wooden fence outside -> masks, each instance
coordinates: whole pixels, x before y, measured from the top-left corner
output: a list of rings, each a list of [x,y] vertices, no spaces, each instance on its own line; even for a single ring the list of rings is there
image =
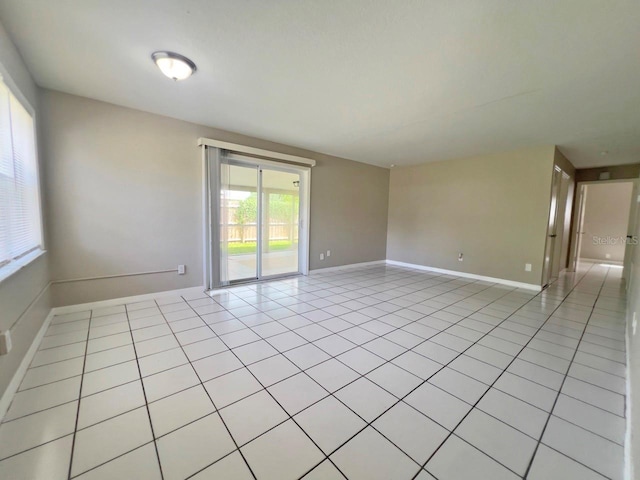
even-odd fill
[[[257,226],[254,224],[241,225],[233,224],[226,224],[227,242],[257,242]],[[292,242],[298,242],[298,225],[289,223],[277,223],[269,225],[268,232],[268,240],[286,240]]]

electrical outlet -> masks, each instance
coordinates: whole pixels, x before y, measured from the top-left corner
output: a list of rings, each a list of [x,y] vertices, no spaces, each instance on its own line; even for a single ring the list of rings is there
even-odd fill
[[[463,260],[463,253],[459,253],[458,260],[460,262],[464,261]]]
[[[525,265],[525,271],[530,272],[532,271],[532,264],[528,263],[526,264]]]
[[[326,256],[329,257],[331,256],[331,251],[329,250],[327,250]]]
[[[184,265],[178,265],[178,269],[177,270],[179,275],[184,275],[186,272],[186,266]]]
[[[320,260],[324,260],[325,258],[324,254],[322,253],[320,253]]]
[[[12,348],[12,344],[10,332],[9,330],[1,332],[0,333],[0,355],[4,355],[9,353],[10,352]]]

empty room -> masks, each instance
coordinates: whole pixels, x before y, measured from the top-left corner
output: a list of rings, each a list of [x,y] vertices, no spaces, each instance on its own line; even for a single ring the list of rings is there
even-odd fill
[[[640,300],[640,3],[629,0],[487,1],[275,0],[0,0],[0,480],[510,480],[640,480],[640,343],[636,334]]]

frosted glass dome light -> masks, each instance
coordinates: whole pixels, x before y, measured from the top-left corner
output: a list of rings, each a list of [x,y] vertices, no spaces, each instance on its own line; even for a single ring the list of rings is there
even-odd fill
[[[197,69],[195,63],[186,57],[172,52],[164,51],[160,51],[152,53],[152,59],[165,76],[174,80],[183,80],[189,78]]]

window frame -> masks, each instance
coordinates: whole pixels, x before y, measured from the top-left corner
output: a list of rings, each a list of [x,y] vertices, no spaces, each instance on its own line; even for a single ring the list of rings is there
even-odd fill
[[[41,169],[39,154],[38,129],[38,122],[36,110],[30,102],[17,86],[2,64],[0,64],[0,81],[4,83],[8,90],[26,111],[30,115],[33,122],[33,135],[35,162],[36,180],[37,202],[36,201],[39,229],[39,246],[36,247],[0,266],[0,284],[16,273],[29,265],[38,258],[46,253],[46,249],[42,198]]]

